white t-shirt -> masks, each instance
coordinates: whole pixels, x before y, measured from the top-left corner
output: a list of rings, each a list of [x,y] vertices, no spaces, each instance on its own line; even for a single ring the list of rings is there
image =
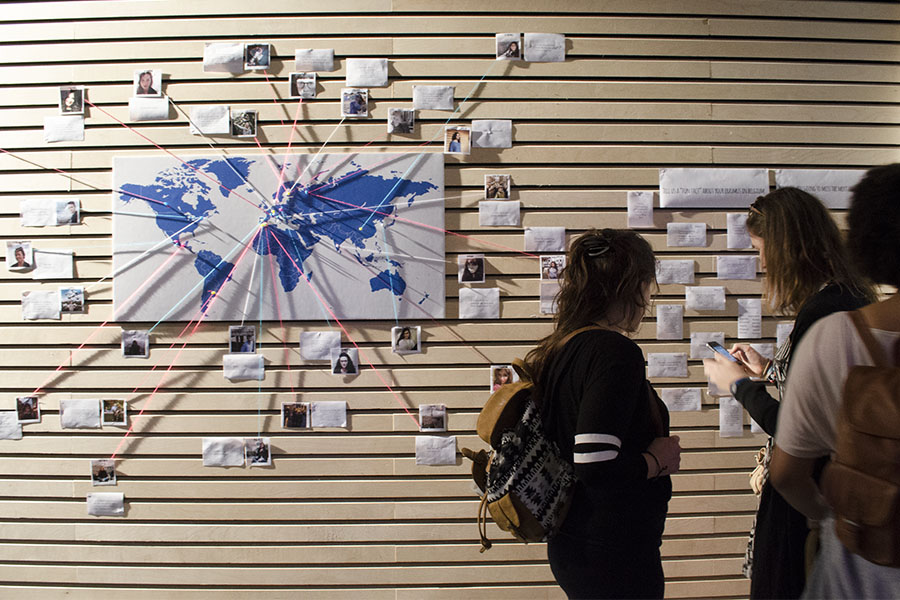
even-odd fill
[[[873,364],[868,352],[858,334],[848,312],[839,312],[827,316],[814,323],[807,332],[792,357],[785,396],[779,410],[776,443],[779,448],[798,458],[814,458],[831,454],[835,444],[835,426],[842,399],[844,382],[852,366]],[[888,356],[892,357],[893,346],[900,333],[873,329],[872,332],[877,342],[883,346]]]

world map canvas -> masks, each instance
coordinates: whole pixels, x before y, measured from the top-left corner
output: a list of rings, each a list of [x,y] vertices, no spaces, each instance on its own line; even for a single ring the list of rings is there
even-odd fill
[[[115,320],[121,321],[189,321],[207,312],[205,319],[221,321],[427,318],[444,316],[444,207],[443,156],[439,154],[373,154],[269,155],[189,157],[185,163],[171,157],[118,157],[114,159],[113,247]]]

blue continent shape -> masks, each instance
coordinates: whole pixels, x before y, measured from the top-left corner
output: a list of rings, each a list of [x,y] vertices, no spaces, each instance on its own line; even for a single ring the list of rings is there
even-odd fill
[[[303,269],[303,273],[309,281],[313,275],[304,268],[304,261],[312,254],[313,250],[304,245],[299,233],[290,229],[284,230],[271,226],[264,227],[264,234],[258,235],[254,244],[254,251],[263,256],[270,254],[274,256],[279,267],[278,277],[285,292],[290,292],[295,289],[301,277],[300,269]]]
[[[375,292],[383,289],[392,291],[395,296],[402,296],[406,289],[406,283],[396,270],[392,272],[385,270],[374,277],[370,279],[371,292]]]
[[[194,261],[194,265],[199,274],[204,278],[202,295],[201,298],[202,302],[201,306],[204,310],[208,309],[209,303],[212,298],[222,287],[229,277],[234,268],[233,264],[223,259],[213,252],[206,250],[201,250],[197,255]]]

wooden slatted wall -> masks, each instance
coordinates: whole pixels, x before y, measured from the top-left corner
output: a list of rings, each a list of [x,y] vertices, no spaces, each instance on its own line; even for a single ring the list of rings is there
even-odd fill
[[[0,148],[0,226],[4,240],[32,239],[39,248],[74,247],[77,283],[90,287],[87,312],[57,321],[21,321],[20,292],[59,286],[0,269],[0,408],[7,409],[65,365],[40,395],[43,422],[24,426],[24,439],[0,441],[0,596],[39,588],[40,597],[294,597],[299,590],[320,598],[558,598],[542,545],[513,544],[492,527],[495,549],[479,555],[475,522],[476,504],[462,459],[456,467],[415,466],[414,425],[369,369],[344,387],[320,366],[300,361],[296,342],[300,331],[326,329],[325,322],[289,322],[290,375],[278,323],[266,323],[261,338],[267,361],[261,428],[273,441],[274,469],[203,468],[200,455],[202,436],[255,436],[257,429],[256,385],[230,384],[221,375],[225,325],[206,324],[194,336],[120,454],[118,490],[126,494],[126,517],[88,517],[89,459],[108,457],[122,439],[122,429],[61,430],[57,413],[60,399],[123,396],[142,409],[155,383],[130,393],[153,364],[169,365],[182,322],[157,329],[150,363],[121,360],[118,325],[98,330],[81,353],[75,351],[112,312],[111,275],[111,162],[116,155],[159,156],[160,151],[97,110],[88,109],[85,142],[44,144],[42,118],[56,114],[57,86],[72,83],[87,85],[90,101],[126,122],[133,68],[157,64],[165,73],[164,91],[180,106],[225,103],[260,110],[263,151],[284,152],[296,103],[284,98],[295,47],[335,48],[338,70],[320,74],[320,95],[305,105],[292,148],[314,153],[340,120],[338,100],[347,56],[390,58],[390,86],[372,89],[372,118],[339,127],[328,149],[347,151],[412,151],[420,139],[383,137],[388,107],[411,107],[411,87],[423,83],[455,84],[458,101],[489,71],[453,123],[480,118],[513,119],[515,147],[446,158],[446,227],[477,239],[447,236],[446,320],[422,321],[427,353],[402,358],[389,352],[389,320],[344,323],[412,410],[420,403],[446,403],[459,445],[477,445],[474,422],[486,395],[488,365],[523,355],[552,325],[538,310],[539,274],[534,260],[484,244],[479,239],[521,249],[522,229],[479,228],[477,209],[485,173],[511,173],[524,226],[565,226],[571,238],[588,227],[625,227],[625,191],[657,188],[659,167],[865,168],[899,159],[900,10],[894,2],[695,0],[519,0],[512,2],[399,0],[289,1],[291,0],[7,3],[0,10]],[[763,437],[719,438],[717,401],[704,395],[702,412],[673,413],[673,425],[685,448],[663,546],[669,598],[745,597],[749,588],[739,569],[756,502],[746,480]],[[699,284],[715,284],[714,255],[725,250],[725,212],[657,210],[656,229],[643,232],[661,257],[694,259]],[[457,318],[456,256],[473,251],[487,253],[488,284],[501,288],[501,319],[468,323]],[[685,341],[656,342],[654,317],[644,321],[637,338],[645,352],[687,351],[690,331],[725,331],[730,345],[736,335],[736,299],[762,293],[758,281],[724,283],[728,296],[725,314],[686,312]],[[301,401],[346,399],[351,410],[349,431],[285,431],[279,426],[279,404],[291,398],[289,377],[302,384]],[[564,64],[492,64],[495,32],[554,32],[566,34],[568,59]],[[275,56],[270,72],[234,76],[201,72],[204,41],[270,41]],[[83,225],[39,230],[20,228],[16,197],[71,192],[83,201]],[[137,132],[183,157],[210,153],[180,115],[168,121],[133,124]],[[711,229],[708,249],[666,248],[666,222],[705,221]],[[448,116],[444,111],[419,111],[418,137],[428,140]],[[657,386],[705,386],[701,363],[691,360],[688,379],[656,379]],[[260,153],[253,141],[217,138],[229,152]],[[683,303],[683,286],[663,285],[659,301]],[[762,342],[772,341],[779,318],[765,313]]]

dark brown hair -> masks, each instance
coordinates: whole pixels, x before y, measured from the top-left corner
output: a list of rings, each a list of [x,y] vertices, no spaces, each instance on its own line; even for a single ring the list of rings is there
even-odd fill
[[[751,205],[746,225],[748,232],[764,241],[763,251],[766,264],[765,291],[768,303],[775,312],[782,314],[795,314],[804,302],[828,283],[835,283],[871,300],[875,299],[873,289],[857,272],[850,262],[839,230],[823,204],[811,194],[797,188],[784,187],[760,197]]]
[[[848,218],[848,246],[851,254],[862,272],[876,282],[900,288],[900,163],[871,168],[853,189],[853,197]]]

